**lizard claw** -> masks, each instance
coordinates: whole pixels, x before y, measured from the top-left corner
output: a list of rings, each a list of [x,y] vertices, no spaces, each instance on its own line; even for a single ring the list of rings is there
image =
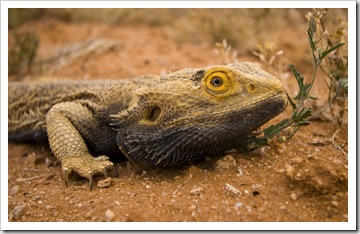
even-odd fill
[[[105,179],[109,177],[108,173],[105,167],[103,170],[103,172]]]
[[[115,173],[115,177],[119,177],[119,170],[118,172],[119,168],[114,165],[113,168],[113,169]]]
[[[69,168],[64,168],[63,171],[64,179],[66,187],[68,187],[69,176],[70,172],[68,169]]]
[[[62,158],[62,168],[64,176],[65,183],[68,188],[69,176],[70,172],[75,172],[81,176],[89,179],[89,185],[90,191],[92,190],[94,181],[92,177],[96,174],[103,174],[107,179],[109,176],[107,170],[115,165],[111,162],[107,156],[100,156],[95,158],[90,155],[84,155],[80,156],[66,157]]]
[[[93,185],[93,174],[90,174],[89,177],[89,190],[92,191]]]

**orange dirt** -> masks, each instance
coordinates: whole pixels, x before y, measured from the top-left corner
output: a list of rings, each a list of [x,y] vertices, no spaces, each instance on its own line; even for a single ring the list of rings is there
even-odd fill
[[[118,164],[120,170],[118,178],[112,178],[112,185],[108,188],[95,187],[92,192],[88,190],[88,181],[75,176],[71,179],[70,186],[66,188],[59,165],[47,145],[9,144],[8,158],[9,162],[8,186],[9,192],[8,199],[9,221],[52,221],[56,222],[65,221],[316,221],[348,221],[348,169],[347,156],[333,146],[329,140],[336,129],[335,123],[318,119],[302,129],[293,138],[281,145],[273,143],[269,146],[247,153],[233,153],[219,158],[207,158],[202,162],[178,168],[151,170],[137,170],[126,162]],[[222,58],[213,51],[214,45],[208,42],[196,43],[187,42],[175,43],[162,27],[115,25],[82,23],[68,24],[55,21],[45,21],[40,23],[29,23],[23,27],[32,27],[40,37],[39,60],[48,60],[54,57],[62,48],[94,38],[99,38],[119,44],[103,51],[95,51],[76,58],[68,65],[56,67],[55,63],[49,62],[35,68],[34,73],[42,70],[44,76],[63,77],[78,79],[93,79],[104,78],[119,79],[146,74],[157,74],[189,67],[200,67],[222,63]],[[312,68],[306,36],[304,32],[306,28],[298,29],[283,28],[277,37],[277,48],[284,50],[287,60],[296,65],[305,77],[311,76]],[[280,78],[291,95],[296,94],[296,81],[289,72],[283,74]],[[327,89],[321,77],[314,88],[317,96],[325,97]],[[252,61],[259,62],[258,58],[249,53],[238,56],[238,61]],[[347,141],[347,131],[346,127],[337,134],[335,139],[338,143]],[[290,105],[286,111],[270,122],[275,123],[292,114]],[[23,81],[38,79],[36,74],[31,77],[25,77]],[[96,176],[96,182],[104,178]]]

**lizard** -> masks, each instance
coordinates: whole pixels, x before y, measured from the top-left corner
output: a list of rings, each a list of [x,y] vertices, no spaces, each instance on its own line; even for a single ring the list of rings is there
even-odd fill
[[[258,64],[249,62],[224,65],[214,65],[202,68],[188,68],[164,75],[148,75],[122,80],[67,80],[20,82],[8,82],[8,140],[15,142],[35,142],[47,140],[55,157],[61,162],[61,168],[67,187],[70,173],[75,173],[89,180],[91,191],[93,184],[93,176],[98,173],[107,177],[107,170],[114,166],[110,158],[125,157],[138,164],[166,167],[193,163],[209,156],[219,156],[227,150],[233,149],[240,145],[246,137],[283,111],[287,104],[287,95],[279,79],[261,69]]]

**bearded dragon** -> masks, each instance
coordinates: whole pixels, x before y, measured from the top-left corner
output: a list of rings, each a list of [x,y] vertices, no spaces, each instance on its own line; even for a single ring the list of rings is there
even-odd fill
[[[52,152],[61,163],[66,185],[68,185],[68,175],[73,172],[90,180],[90,190],[92,187],[94,174],[102,173],[107,176],[106,170],[114,166],[109,158],[126,156],[135,163],[165,167],[174,165],[189,164],[209,156],[222,155],[225,151],[238,147],[246,137],[285,109],[287,102],[287,96],[279,79],[262,70],[259,65],[252,63],[236,63],[238,64],[218,65],[195,69],[186,69],[160,76],[149,75],[125,80],[67,81],[29,82],[9,82],[8,137],[10,141],[20,142],[48,140]]]

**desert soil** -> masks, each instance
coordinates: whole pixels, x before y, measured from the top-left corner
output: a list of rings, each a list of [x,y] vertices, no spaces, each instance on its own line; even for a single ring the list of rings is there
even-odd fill
[[[55,158],[47,145],[23,144],[9,143],[8,158],[8,203],[9,221],[33,222],[38,221],[54,222],[67,221],[246,221],[348,221],[348,165],[347,156],[335,147],[330,140],[337,128],[333,122],[320,118],[300,130],[294,137],[282,144],[272,143],[268,146],[248,153],[233,153],[213,158],[207,158],[203,161],[182,167],[152,170],[137,168],[125,161],[115,164],[120,168],[118,177],[113,176],[111,186],[107,188],[96,187],[90,192],[88,181],[77,176],[71,177],[70,187],[65,186],[60,164]],[[20,78],[24,82],[31,80],[44,79],[39,77],[39,73],[47,79],[60,79],[64,77],[74,79],[124,79],[146,74],[160,74],[188,67],[202,67],[223,62],[223,58],[214,52],[214,44],[209,42],[174,42],[162,27],[155,27],[140,25],[119,25],[80,23],[65,23],[54,20],[25,24],[21,28],[31,28],[36,31],[40,38],[38,60],[44,61],[41,66],[35,66],[31,75]],[[303,29],[283,28],[274,37],[278,48],[284,50],[284,58],[296,65],[305,77],[309,77],[313,69],[305,32],[306,24]],[[296,81],[288,70],[279,77],[290,95],[296,94]],[[318,97],[326,97],[327,90],[320,73],[319,81],[315,84],[314,91]],[[252,52],[238,54],[237,61],[261,62]],[[347,125],[335,136],[335,141],[339,144],[347,141]],[[269,123],[275,123],[291,115],[290,106],[284,112]],[[93,50],[84,44],[87,40],[88,44],[96,44]],[[100,176],[95,178],[95,184],[104,178]],[[64,55],[64,49],[70,50],[69,55]],[[20,79],[11,75],[10,81]]]

